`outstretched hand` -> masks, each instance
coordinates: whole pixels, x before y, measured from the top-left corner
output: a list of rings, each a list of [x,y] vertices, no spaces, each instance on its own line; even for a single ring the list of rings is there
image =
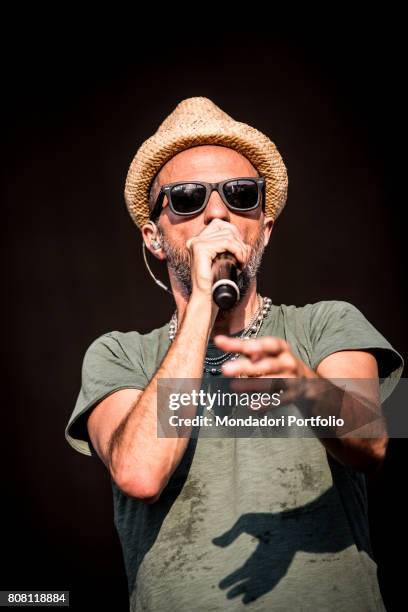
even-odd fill
[[[286,401],[293,401],[301,395],[306,379],[317,378],[317,374],[312,370],[300,359],[294,355],[290,346],[285,340],[272,336],[250,339],[235,338],[224,335],[218,335],[214,337],[214,344],[223,351],[234,353],[239,353],[243,356],[226,362],[222,365],[222,372],[224,376],[234,378],[244,378],[245,380],[237,382],[231,386],[236,390],[265,390],[271,386],[270,381],[261,381],[266,378],[293,379],[293,384],[277,382],[277,387],[284,387]]]

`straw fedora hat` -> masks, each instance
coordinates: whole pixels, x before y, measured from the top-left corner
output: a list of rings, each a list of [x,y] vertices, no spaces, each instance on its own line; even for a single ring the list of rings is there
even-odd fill
[[[267,136],[247,124],[236,121],[214,104],[210,99],[203,97],[193,97],[181,101],[169,116],[164,120],[155,133],[140,146],[130,165],[126,178],[124,195],[127,208],[132,219],[140,229],[149,220],[149,191],[154,178],[164,164],[181,151],[201,145],[218,145],[233,149],[245,156],[265,179],[265,214],[276,219],[286,203],[288,182],[286,167],[275,145]]]

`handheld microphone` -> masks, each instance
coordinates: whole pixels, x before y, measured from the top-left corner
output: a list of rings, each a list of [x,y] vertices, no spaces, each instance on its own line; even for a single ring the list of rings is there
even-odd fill
[[[214,301],[222,311],[231,308],[239,300],[240,292],[237,283],[237,261],[234,255],[228,252],[217,254],[213,261],[214,279],[212,289],[212,296]]]

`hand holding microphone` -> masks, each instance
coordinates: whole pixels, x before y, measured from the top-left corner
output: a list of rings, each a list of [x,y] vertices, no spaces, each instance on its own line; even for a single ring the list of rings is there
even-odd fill
[[[192,289],[192,295],[203,295],[209,297],[211,301],[222,309],[230,308],[239,298],[239,290],[236,282],[238,271],[248,262],[250,251],[250,246],[244,242],[237,227],[226,221],[216,218],[211,221],[199,234],[187,240],[186,245],[190,255],[190,262]]]

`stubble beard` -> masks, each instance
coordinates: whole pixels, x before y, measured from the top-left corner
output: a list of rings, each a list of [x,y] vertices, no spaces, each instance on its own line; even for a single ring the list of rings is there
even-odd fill
[[[170,242],[163,232],[159,224],[157,224],[158,232],[158,239],[160,240],[162,248],[166,256],[169,269],[171,269],[178,284],[180,291],[187,300],[191,297],[192,289],[189,252],[185,249],[181,249]],[[233,307],[224,312],[229,312],[235,308],[241,301],[247,293],[252,281],[256,276],[260,267],[265,248],[264,241],[264,227],[262,226],[258,235],[253,244],[249,261],[238,276],[237,283],[240,293],[240,297]]]

